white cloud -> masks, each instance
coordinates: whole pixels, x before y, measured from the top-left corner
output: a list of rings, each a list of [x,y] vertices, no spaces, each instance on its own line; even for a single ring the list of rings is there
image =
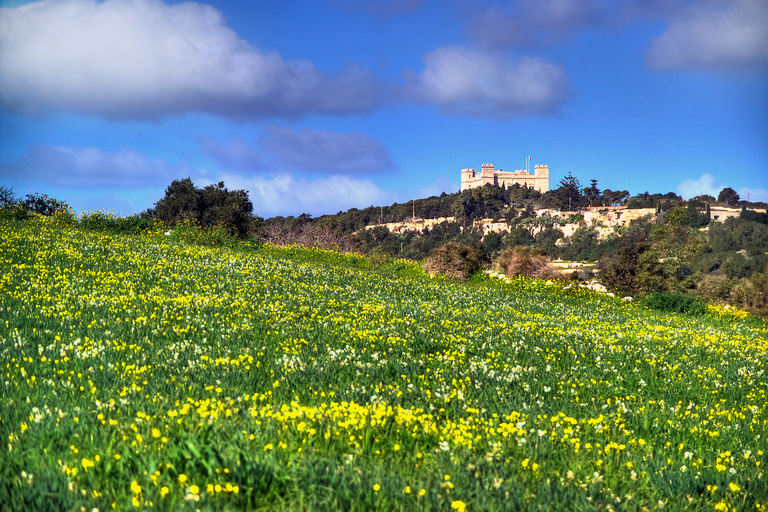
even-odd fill
[[[254,213],[262,217],[297,215],[304,213],[309,213],[315,216],[326,214],[333,214],[353,208],[362,208],[375,204],[390,204],[393,200],[392,194],[380,188],[370,180],[337,175],[310,180],[298,179],[288,174],[282,174],[269,178],[248,178],[238,175],[224,174],[222,178],[230,188],[249,190],[249,197],[254,205]]]
[[[195,172],[190,166],[147,157],[131,148],[123,148],[115,152],[107,152],[94,147],[34,145],[29,148],[27,153],[12,163],[0,166],[0,176],[3,180],[33,182],[55,187],[100,189],[119,188],[142,188],[166,185],[173,179],[186,176]]]
[[[209,137],[200,137],[200,145],[208,154],[214,158],[222,170],[272,171],[279,170],[284,171],[288,170],[315,173],[345,174],[349,173],[368,174],[389,170],[395,167],[385,146],[364,133],[358,132],[342,133],[323,130],[304,129],[299,131],[277,126],[266,126],[255,145],[250,145],[237,136],[226,143],[221,143]]]
[[[359,173],[364,174],[373,173],[394,168],[386,147],[366,134],[358,132],[346,133],[306,129],[299,131],[276,126],[271,126],[266,128],[259,140],[259,145],[274,158],[278,165],[305,171],[339,173]]]
[[[685,199],[689,199],[701,195],[709,195],[716,198],[721,190],[726,187],[715,183],[715,177],[710,174],[703,174],[698,180],[691,179],[683,181],[677,188],[677,193]]]
[[[606,12],[604,4],[598,0],[521,0],[507,5],[493,5],[471,16],[467,25],[467,32],[472,38],[489,47],[529,46],[538,43],[560,42],[577,30],[599,23],[604,19]]]
[[[202,136],[199,140],[200,147],[210,156],[214,158],[220,167],[229,170],[240,170],[253,171],[265,169],[267,165],[265,156],[239,137],[234,137],[227,143],[221,143],[208,136]]]
[[[298,215],[303,212],[319,215],[374,204],[389,204],[395,200],[394,195],[374,184],[371,180],[337,174],[313,179],[298,178],[288,173],[281,173],[266,177],[256,177],[228,168],[214,174],[180,163],[174,163],[146,156],[131,148],[124,148],[114,152],[107,152],[91,147],[38,145],[31,147],[27,154],[10,164],[0,166],[0,182],[12,186],[19,196],[33,192],[39,192],[66,201],[79,212],[101,209],[127,214],[145,210],[162,197],[164,189],[174,180],[190,176],[197,187],[224,180],[229,189],[246,189],[254,205],[254,213],[263,217],[278,215]]]
[[[698,3],[691,4],[682,14],[671,21],[667,31],[654,40],[646,56],[648,64],[657,69],[711,69],[768,68],[768,3],[764,0],[730,0]]]
[[[436,106],[445,113],[453,115],[485,116],[502,118],[517,115],[554,114],[569,96],[567,78],[564,70],[537,57],[526,57],[514,62],[505,56],[456,47],[442,47],[424,55],[426,67],[418,76],[411,72],[404,72],[406,83],[401,92],[404,97],[413,101]]]
[[[419,198],[426,198],[434,196],[438,196],[445,192],[445,193],[449,194],[457,192],[460,190],[460,182],[454,182],[445,176],[441,176],[436,180],[421,187],[415,193],[414,197]]]
[[[285,61],[278,53],[255,48],[226,26],[220,12],[208,5],[188,2],[169,6],[158,0],[64,0],[36,2],[15,8],[0,8],[0,107],[38,116],[62,110],[120,119],[143,119],[194,112],[206,112],[242,120],[278,116],[293,117],[316,113],[341,115],[368,110],[374,106],[379,87],[371,73],[357,66],[349,66],[339,74],[331,75],[318,71],[311,62],[304,60]]]
[[[743,188],[738,191],[741,200],[747,200],[753,202],[764,202],[768,203],[768,189],[756,188]]]

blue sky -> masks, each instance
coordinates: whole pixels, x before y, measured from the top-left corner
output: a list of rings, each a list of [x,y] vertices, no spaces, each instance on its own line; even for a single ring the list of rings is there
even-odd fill
[[[10,185],[18,196],[38,191],[68,201],[78,212],[102,209],[125,215],[152,207],[172,180],[190,176],[198,187],[223,180],[229,188],[247,189],[259,216],[323,214],[459,191],[460,169],[490,163],[505,170],[525,168],[527,155],[533,164],[549,164],[552,188],[570,171],[586,186],[594,178],[601,189],[679,193],[686,198],[732,186],[746,199],[768,201],[768,2],[762,0],[519,0],[515,1],[337,0],[262,2],[210,1],[205,3],[152,0],[48,0],[36,2],[4,1],[0,10],[0,184]]]

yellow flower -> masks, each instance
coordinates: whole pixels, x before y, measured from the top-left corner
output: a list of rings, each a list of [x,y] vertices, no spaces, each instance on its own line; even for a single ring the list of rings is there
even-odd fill
[[[736,492],[740,490],[740,486],[731,482],[730,484],[729,482],[729,487],[732,492]]]
[[[198,494],[199,490],[199,487],[195,485],[191,485],[193,486],[190,486],[190,492],[193,494]]]
[[[464,512],[466,509],[466,505],[461,501],[456,500],[458,501],[453,501],[451,504],[451,508],[456,510],[459,512]]]
[[[169,488],[165,486],[160,489],[160,491],[161,497],[165,497],[169,492]]]
[[[528,466],[529,462],[529,458],[525,458],[521,463],[523,468],[526,468]]]
[[[142,490],[140,485],[134,480],[131,484],[131,490],[136,494],[140,494]]]
[[[426,491],[423,487],[419,492],[419,496],[424,496],[426,493]]]
[[[376,492],[378,492],[380,489],[381,488],[379,484],[378,483],[373,485],[373,490]]]
[[[410,486],[406,486],[406,489],[405,487],[404,491],[406,494],[410,494],[411,493],[411,489]]]
[[[184,484],[187,480],[187,476],[185,474],[181,474],[178,476],[178,480],[180,484]]]

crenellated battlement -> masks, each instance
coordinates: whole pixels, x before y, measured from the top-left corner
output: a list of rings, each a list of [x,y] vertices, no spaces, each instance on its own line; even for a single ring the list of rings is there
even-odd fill
[[[516,170],[510,172],[495,168],[494,164],[482,164],[480,173],[477,173],[475,169],[467,168],[461,170],[461,191],[490,184],[498,186],[510,187],[516,184],[523,187],[532,188],[543,193],[549,191],[549,166],[538,164],[534,166],[534,173],[532,174],[524,170]]]

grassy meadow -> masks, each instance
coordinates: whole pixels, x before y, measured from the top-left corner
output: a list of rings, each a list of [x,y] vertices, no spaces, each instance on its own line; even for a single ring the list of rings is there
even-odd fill
[[[43,217],[0,222],[0,510],[621,510],[766,510],[768,447],[768,330],[764,321],[712,307],[702,316],[670,315],[587,291],[518,278],[510,283],[480,279],[463,284],[430,278],[415,264],[401,261],[374,267],[363,258],[316,250],[245,246],[211,249],[154,230],[141,235],[107,234]]]

